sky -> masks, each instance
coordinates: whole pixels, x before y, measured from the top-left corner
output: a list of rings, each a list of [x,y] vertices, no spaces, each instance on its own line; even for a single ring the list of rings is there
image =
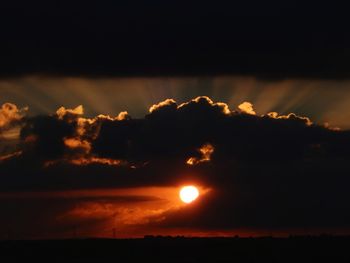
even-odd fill
[[[221,101],[215,101],[207,96],[199,96],[187,101],[178,102],[170,98],[151,105],[143,117],[134,117],[124,110],[115,114],[99,114],[92,117],[84,115],[84,106],[80,105],[72,108],[61,107],[51,113],[29,114],[30,106],[21,107],[9,102],[3,104],[0,111],[1,143],[0,172],[1,176],[0,199],[3,211],[0,232],[3,238],[131,237],[141,237],[145,235],[226,236],[274,235],[332,233],[348,233],[348,179],[346,169],[348,164],[350,133],[347,129],[325,123],[315,122],[307,116],[290,112],[286,114],[273,111],[259,113],[251,102],[243,101],[235,106]],[[199,197],[188,205],[180,200],[179,193],[182,186],[193,185],[199,190]],[[32,92],[32,98],[25,96],[29,101],[37,99]]]
[[[259,1],[223,4],[206,1],[186,3],[152,1],[131,4],[125,1],[101,1],[97,4],[57,1],[14,2],[3,4],[0,25],[2,36],[0,50],[0,239],[26,239],[88,237],[140,237],[147,235],[226,236],[240,235],[245,236],[331,233],[349,234],[350,213],[347,169],[350,158],[350,83],[349,52],[350,36],[345,28],[346,18],[340,6],[310,3]],[[199,197],[191,203],[182,202],[178,194],[183,186],[197,186]]]
[[[347,32],[348,18],[344,4],[315,1],[259,1],[255,0],[234,2],[220,1],[160,1],[156,0],[144,1],[93,1],[89,4],[84,1],[44,1],[40,0],[28,2],[19,0],[3,3],[0,27],[3,40],[0,44],[0,74],[5,77],[34,73],[60,75],[122,76],[167,75],[201,75],[226,74],[253,75],[263,78],[305,77],[326,78],[349,78],[349,50],[350,38]]]
[[[229,76],[217,75],[219,76],[165,77],[105,77],[101,78],[75,77],[30,76],[5,79],[0,79],[0,103],[12,102],[22,108],[28,107],[28,115],[51,114],[62,106],[74,108],[80,105],[84,106],[84,116],[93,117],[100,114],[107,114],[113,116],[122,111],[127,111],[135,118],[142,118],[147,113],[150,106],[166,99],[172,98],[181,103],[185,102],[198,96],[208,96],[216,101],[223,101],[233,108],[245,101],[251,102],[258,113],[263,114],[274,111],[284,114],[292,112],[310,117],[319,124],[328,123],[333,126],[345,129],[349,127],[350,116],[347,110],[350,98],[350,80],[298,79],[264,80],[255,77]]]

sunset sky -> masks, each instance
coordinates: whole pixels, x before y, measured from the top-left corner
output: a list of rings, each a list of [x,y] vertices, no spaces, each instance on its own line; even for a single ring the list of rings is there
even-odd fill
[[[160,1],[151,0],[138,6],[122,1],[93,5],[55,1],[50,6],[44,1],[19,5],[5,3],[0,20],[2,36],[0,49],[0,238],[135,237],[149,235],[226,236],[275,235],[323,233],[349,233],[350,221],[349,191],[350,131],[350,37],[341,16],[335,16],[333,6],[292,3],[287,7],[274,3],[212,5],[206,2],[195,4],[164,4]],[[185,186],[194,186],[187,197],[180,199],[180,190]]]

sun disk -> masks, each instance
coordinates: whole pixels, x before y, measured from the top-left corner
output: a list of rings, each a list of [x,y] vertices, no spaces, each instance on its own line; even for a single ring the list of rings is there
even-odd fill
[[[185,186],[181,188],[179,195],[180,195],[180,199],[185,203],[190,203],[194,201],[199,196],[199,192],[197,188],[194,186]]]

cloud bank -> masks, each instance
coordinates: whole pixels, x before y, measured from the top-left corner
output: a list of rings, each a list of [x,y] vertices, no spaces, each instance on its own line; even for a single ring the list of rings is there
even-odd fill
[[[171,209],[157,214],[146,220],[149,227],[156,225],[163,228],[180,227],[207,229],[247,229],[344,228],[349,228],[350,211],[348,202],[350,195],[347,187],[350,181],[346,172],[350,158],[350,132],[332,129],[313,123],[309,118],[295,114],[279,115],[275,112],[259,115],[255,112],[252,103],[245,102],[238,106],[238,110],[231,110],[224,102],[213,102],[210,98],[202,96],[181,104],[169,99],[151,106],[148,114],[143,119],[134,119],[125,112],[113,116],[101,115],[91,119],[83,117],[83,106],[72,109],[61,108],[52,115],[21,118],[18,114],[15,106],[3,106],[1,111],[12,112],[2,119],[21,122],[20,143],[20,153],[0,159],[0,192],[57,191],[76,189],[148,187],[158,186],[171,187],[191,182],[212,190],[192,205],[179,209]]]

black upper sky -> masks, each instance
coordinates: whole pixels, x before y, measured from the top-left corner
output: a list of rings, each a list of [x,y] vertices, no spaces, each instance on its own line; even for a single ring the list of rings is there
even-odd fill
[[[13,1],[1,4],[0,29],[1,34],[0,49],[0,75],[4,77],[33,74],[102,76],[147,75],[176,75],[239,74],[268,78],[304,77],[309,78],[348,78],[350,70],[348,61],[350,57],[350,36],[347,29],[347,19],[345,6],[309,2],[304,4],[293,1],[247,1],[224,3],[216,1],[150,1],[96,1],[89,3],[82,1]]]

